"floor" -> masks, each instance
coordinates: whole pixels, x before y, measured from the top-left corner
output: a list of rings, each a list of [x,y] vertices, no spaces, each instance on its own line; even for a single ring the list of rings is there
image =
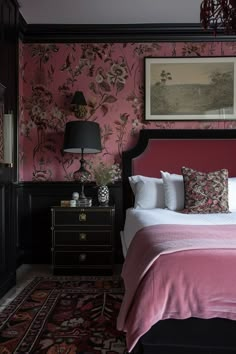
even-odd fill
[[[26,285],[32,281],[34,277],[39,276],[49,276],[52,274],[50,265],[34,264],[35,265],[25,264],[23,265],[17,269],[16,278],[16,286],[15,286],[7,292],[5,296],[0,299],[0,311],[4,309],[24,288]]]
[[[35,265],[27,264],[23,264],[22,266],[17,269],[16,276],[16,286],[15,286],[7,292],[5,296],[0,299],[0,311],[4,309],[24,288],[26,285],[32,281],[34,277],[41,276],[52,276],[52,272],[51,265],[47,264],[33,264]],[[115,272],[116,274],[120,274],[122,266],[117,264],[116,266],[115,264]]]

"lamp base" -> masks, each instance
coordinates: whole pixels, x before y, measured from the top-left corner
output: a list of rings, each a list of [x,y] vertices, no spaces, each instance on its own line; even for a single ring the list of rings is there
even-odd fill
[[[73,174],[73,178],[75,181],[83,183],[88,181],[90,176],[90,173],[88,171],[84,170],[81,171],[80,169],[76,171]]]

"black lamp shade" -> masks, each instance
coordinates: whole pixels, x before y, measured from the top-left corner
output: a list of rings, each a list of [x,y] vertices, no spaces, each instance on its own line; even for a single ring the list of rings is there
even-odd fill
[[[87,105],[83,92],[79,91],[76,91],[74,94],[73,99],[72,97],[71,105],[81,106],[85,106]]]
[[[66,124],[64,139],[64,146],[63,148],[65,152],[76,153],[82,153],[80,152],[89,153],[97,153],[101,151],[101,145],[100,128],[98,123],[89,121],[71,121]]]

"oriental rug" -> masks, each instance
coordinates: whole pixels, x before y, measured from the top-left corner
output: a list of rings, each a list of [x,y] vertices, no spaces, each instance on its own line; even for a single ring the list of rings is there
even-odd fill
[[[0,353],[8,354],[13,353],[18,354],[22,353],[63,354],[126,354],[125,335],[116,329],[116,322],[123,295],[123,284],[119,277],[51,277],[45,278],[37,277],[0,313]]]

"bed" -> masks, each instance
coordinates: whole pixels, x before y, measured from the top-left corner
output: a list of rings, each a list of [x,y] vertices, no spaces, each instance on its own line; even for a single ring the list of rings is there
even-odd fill
[[[125,260],[122,273],[125,283],[125,294],[117,323],[118,329],[126,331],[128,351],[133,353],[180,354],[208,353],[236,353],[236,209],[236,196],[235,192],[236,170],[235,154],[236,150],[236,130],[152,130],[141,130],[137,145],[133,149],[123,153],[123,180],[125,223],[121,238]],[[188,171],[188,167],[204,174],[214,171],[227,171],[227,176],[229,212],[223,207],[221,212],[182,213],[182,207],[172,207],[175,203],[179,203],[179,196],[183,194],[179,187],[181,171],[187,172],[181,185],[186,191]],[[159,171],[168,171],[169,175],[179,177],[174,192],[178,194],[173,198],[173,190],[165,185],[164,196],[159,194],[159,200],[164,199],[164,205],[148,206],[154,195],[143,194],[140,207],[132,191],[134,185],[138,186],[131,176],[144,176],[156,180],[140,181],[141,191],[147,193],[147,184],[156,182],[162,177],[165,181],[166,175]],[[170,203],[170,209],[166,209],[166,203]],[[222,194],[216,187],[217,195]],[[182,166],[188,166],[184,171]]]

